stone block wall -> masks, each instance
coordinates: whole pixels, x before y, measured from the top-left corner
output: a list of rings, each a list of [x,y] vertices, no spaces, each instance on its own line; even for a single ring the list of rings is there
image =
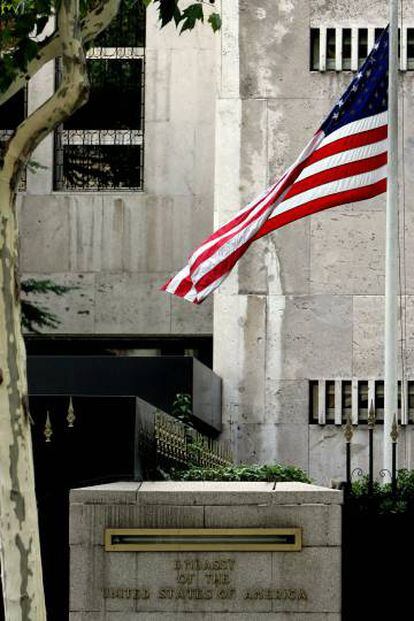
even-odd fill
[[[385,194],[372,200],[328,210],[291,224],[254,243],[215,297],[214,316],[214,369],[223,378],[225,431],[238,460],[250,462],[278,461],[297,464],[312,472],[319,482],[338,476],[337,464],[343,462],[344,449],[341,428],[315,429],[309,425],[309,379],[381,379],[383,375],[384,233]],[[351,71],[310,72],[310,29],[320,27],[384,27],[387,22],[387,2],[367,0],[351,2],[344,0],[290,0],[286,2],[237,0],[223,4],[223,25],[216,123],[216,223],[224,223],[290,166],[353,78]],[[410,169],[413,157],[412,122],[407,115],[414,102],[414,79],[411,70],[401,74],[401,113],[402,147],[405,157],[405,215],[403,270],[406,265],[404,309],[407,328],[407,378],[414,378],[412,353],[414,288],[410,271],[414,227]],[[404,2],[404,27],[414,26],[413,3]],[[401,461],[402,467],[412,463]]]
[[[273,619],[277,621],[339,621],[341,606],[341,514],[342,492],[298,483],[257,483],[146,482],[142,483],[118,483],[71,491],[70,526],[71,574],[70,621],[86,621],[179,620]],[[104,528],[193,528],[197,529],[232,528],[283,528],[302,527],[303,549],[296,552],[113,552],[104,550]]]

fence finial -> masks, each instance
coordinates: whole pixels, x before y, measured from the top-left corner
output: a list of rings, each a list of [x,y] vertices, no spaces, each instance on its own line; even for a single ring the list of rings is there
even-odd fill
[[[352,439],[354,431],[353,428],[350,414],[347,414],[346,424],[344,428],[344,435],[347,443],[350,443]]]
[[[373,427],[375,426],[376,418],[376,411],[375,411],[373,399],[371,399],[368,416],[368,421],[367,419],[368,425],[369,427]]]
[[[398,441],[399,434],[398,425],[397,416],[398,415],[394,414],[394,418],[393,420],[391,432],[390,434],[392,442],[395,443]]]

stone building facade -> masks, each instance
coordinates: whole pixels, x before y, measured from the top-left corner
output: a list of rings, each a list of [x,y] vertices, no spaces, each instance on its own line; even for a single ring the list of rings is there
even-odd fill
[[[120,60],[111,60],[115,47],[94,48],[88,53],[95,63],[100,58],[108,64],[143,57],[145,62],[143,138],[144,146],[143,181],[141,189],[115,188],[82,187],[65,190],[56,183],[57,157],[54,138],[51,134],[34,154],[34,160],[45,167],[27,173],[26,191],[21,194],[22,270],[25,277],[51,277],[55,282],[80,287],[59,299],[52,297],[46,303],[59,317],[61,324],[52,334],[86,336],[149,336],[212,335],[212,302],[195,311],[188,305],[159,292],[159,288],[174,270],[179,268],[188,249],[209,233],[213,225],[215,80],[215,37],[210,28],[201,28],[180,38],[172,25],[160,31],[156,10],[147,10],[145,41],[121,43],[115,52],[121,51]],[[28,109],[35,107],[51,93],[55,83],[55,65],[51,62],[29,84]],[[88,135],[77,132],[84,145],[94,142],[97,133],[87,127]],[[122,90],[117,101],[98,100],[101,106],[122,107]],[[140,185],[139,181],[132,180],[130,185]],[[84,164],[86,169],[90,160],[86,157]],[[136,136],[131,129],[131,141]]]
[[[383,323],[385,195],[376,199],[329,210],[293,223],[257,242],[216,295],[214,313],[215,371],[223,377],[226,430],[238,455],[250,460],[294,462],[304,467],[320,482],[344,477],[345,450],[342,425],[348,413],[358,425],[354,438],[355,466],[366,467],[367,436],[366,421],[368,405],[373,399],[380,417],[383,404]],[[375,30],[387,24],[387,2],[328,0],[242,1],[223,4],[221,75],[217,100],[216,203],[217,221],[224,221],[292,163],[343,91],[375,38]],[[402,152],[405,171],[405,193],[401,192],[401,234],[402,310],[406,341],[403,381],[413,377],[413,280],[410,271],[414,221],[410,197],[413,145],[410,112],[413,105],[414,85],[411,65],[414,16],[412,3],[405,2],[401,35],[401,114]],[[400,428],[400,465],[412,466],[412,425]],[[403,424],[412,416],[412,384],[402,383]],[[376,467],[380,470],[382,426],[376,426]]]
[[[47,303],[63,320],[55,335],[100,338],[150,337],[156,339],[214,336],[214,370],[223,378],[223,429],[238,460],[291,462],[305,467],[319,483],[344,475],[343,421],[349,413],[357,427],[355,437],[356,465],[366,466],[366,407],[372,398],[381,416],[383,364],[384,196],[362,203],[341,207],[298,221],[255,243],[214,297],[214,321],[212,300],[197,307],[159,292],[159,285],[184,264],[187,255],[216,225],[222,223],[277,177],[296,157],[344,89],[387,19],[387,2],[379,0],[221,0],[223,27],[218,35],[203,27],[179,37],[172,26],[160,32],[154,10],[147,13],[145,56],[145,82],[144,185],[141,191],[57,191],[53,178],[53,136],[43,142],[35,159],[48,167],[28,176],[26,191],[21,194],[22,266],[24,276],[50,277],[57,282],[81,286],[64,297]],[[400,465],[412,466],[412,420],[414,409],[410,379],[413,375],[414,280],[410,273],[414,219],[411,203],[411,166],[414,155],[411,115],[414,93],[414,8],[406,0],[401,31],[401,122],[406,191],[402,194],[402,323],[406,344],[402,376]],[[29,107],[41,101],[53,87],[54,67],[47,67],[29,85]],[[376,429],[377,456],[380,460],[381,426]]]

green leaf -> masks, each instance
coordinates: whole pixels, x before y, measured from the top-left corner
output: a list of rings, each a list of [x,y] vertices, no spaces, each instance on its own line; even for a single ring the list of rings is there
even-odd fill
[[[160,21],[161,21],[161,27],[163,27],[174,19],[178,24],[177,19],[178,17],[180,22],[181,18],[181,13],[178,7],[178,0],[156,0],[159,4],[158,8]]]
[[[146,9],[150,4],[151,4],[152,0],[142,0],[143,3]]]
[[[220,14],[216,13],[212,13],[209,17],[208,20],[214,32],[216,32],[221,29],[222,22]]]
[[[181,29],[181,33],[187,30],[191,30],[194,28],[197,21],[204,22],[204,14],[202,5],[197,3],[189,6],[184,10],[182,14],[182,18],[183,24]]]

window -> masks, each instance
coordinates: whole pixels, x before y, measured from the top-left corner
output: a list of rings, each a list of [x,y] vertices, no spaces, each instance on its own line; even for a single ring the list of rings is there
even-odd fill
[[[368,415],[368,381],[358,381],[358,420],[361,422],[366,422]]]
[[[368,55],[374,43],[383,31],[383,28],[339,28],[311,28],[310,33],[310,71],[333,71],[348,70],[357,71]],[[402,32],[399,28],[399,38],[398,51],[401,70],[414,70],[414,28],[407,28]],[[402,33],[406,35],[406,42],[405,49],[400,45]]]
[[[130,7],[122,6],[117,18],[110,28],[101,34],[87,54],[88,70],[91,88],[88,102],[55,132],[55,190],[101,191],[143,189],[144,80],[145,12],[142,3],[135,3]],[[59,62],[57,68],[57,83],[60,79]]]
[[[351,418],[352,414],[352,381],[346,380],[342,382],[342,420],[346,421]]]
[[[368,422],[369,409],[372,400],[374,404],[376,421],[381,424],[384,419],[384,380],[355,380],[347,379],[325,380],[309,380],[309,411],[311,424],[345,424],[349,417],[354,424],[364,424]],[[414,423],[414,380],[403,383],[398,381],[398,417],[401,424]],[[407,407],[407,413],[402,407],[403,397]],[[319,400],[322,395],[322,402]]]
[[[375,403],[376,417],[379,419],[383,419],[384,415],[384,381],[375,381]]]
[[[336,68],[336,31],[332,28],[327,28],[327,38],[326,61],[326,66],[327,70],[332,70]]]
[[[309,381],[309,393],[310,415],[310,422],[318,421],[319,397],[318,385],[318,381]]]
[[[408,28],[407,31],[407,69],[410,70],[414,70],[414,28]]]
[[[27,115],[27,87],[19,91],[4,104],[0,108],[0,159],[3,159],[4,150],[6,143],[13,134],[18,125],[24,120]],[[22,176],[20,183],[19,190],[24,191],[26,187],[26,170]]]
[[[310,37],[311,51],[311,59],[310,66],[311,70],[319,70],[320,46],[320,29],[311,29]]]
[[[351,70],[352,44],[352,31],[349,27],[342,30],[342,70]]]
[[[325,396],[326,418],[326,422],[331,423],[335,423],[335,381],[327,380],[325,386],[325,392],[326,390]]]
[[[363,28],[358,30],[358,65],[360,66],[368,55],[368,28]]]

